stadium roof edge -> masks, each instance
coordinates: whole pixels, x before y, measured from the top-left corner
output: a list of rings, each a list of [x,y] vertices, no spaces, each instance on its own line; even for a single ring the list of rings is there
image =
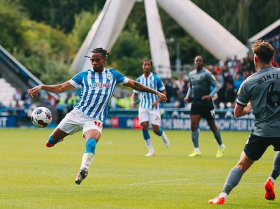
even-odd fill
[[[273,23],[258,33],[250,38],[249,38],[248,42],[251,43],[257,40],[262,38],[267,34],[273,30],[280,26],[280,19],[279,19]]]
[[[3,53],[6,57],[6,58],[10,59],[11,63],[12,62],[21,70],[28,76],[29,76],[30,79],[33,80],[33,83],[37,84],[35,85],[44,84],[37,78],[27,69],[15,58],[6,50],[1,46],[3,45],[0,45],[0,51],[4,52]],[[48,92],[46,92],[52,95],[55,99],[58,99],[58,96],[55,94]],[[32,87],[34,87],[33,85]]]

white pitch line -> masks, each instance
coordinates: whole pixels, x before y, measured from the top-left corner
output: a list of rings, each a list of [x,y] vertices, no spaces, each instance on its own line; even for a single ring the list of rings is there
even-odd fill
[[[186,181],[190,179],[174,179],[170,180],[166,180],[152,181],[144,182],[134,183],[128,184],[132,186],[144,184],[157,183],[162,183],[171,182],[182,181]]]

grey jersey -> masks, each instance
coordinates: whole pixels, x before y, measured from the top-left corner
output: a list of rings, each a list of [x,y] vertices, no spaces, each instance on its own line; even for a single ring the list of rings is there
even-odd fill
[[[238,93],[237,105],[246,106],[248,102],[252,101],[251,102],[252,107],[255,118],[255,127],[252,133],[257,136],[270,137],[280,137],[280,69],[272,67],[267,67],[261,69],[249,77],[242,83]]]
[[[195,105],[200,106],[204,106],[213,105],[213,101],[211,100],[201,100],[202,97],[206,95],[210,95],[211,97],[215,96],[213,95],[218,92],[219,88],[219,86],[211,72],[204,68],[203,67],[200,71],[194,70],[189,73],[189,77],[190,85],[187,95],[188,98],[192,98],[192,104]],[[211,92],[211,87],[212,85],[214,89]]]

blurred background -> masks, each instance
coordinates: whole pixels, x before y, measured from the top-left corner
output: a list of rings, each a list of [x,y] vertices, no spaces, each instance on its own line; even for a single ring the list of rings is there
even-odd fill
[[[72,69],[71,65],[89,32],[103,9],[106,2],[105,0],[86,0],[82,1],[70,0],[0,0],[0,127],[26,126],[30,124],[30,115],[33,109],[38,106],[46,106],[52,111],[54,124],[58,123],[65,114],[70,111],[79,100],[79,90],[58,95],[41,92],[39,97],[31,100],[27,94],[28,89],[41,83],[50,84],[65,82],[77,73],[76,69]],[[193,69],[194,56],[200,55],[204,56],[205,67],[214,74],[221,88],[214,101],[217,111],[221,110],[219,118],[230,115],[235,103],[236,93],[242,81],[255,72],[252,53],[250,51],[250,45],[255,38],[262,38],[271,43],[276,50],[274,66],[280,66],[280,41],[279,37],[280,33],[279,21],[280,13],[280,2],[276,0],[217,0],[213,1],[201,0],[190,1],[215,20],[244,45],[248,48],[248,53],[240,59],[237,55],[219,59],[202,45],[179,24],[159,4],[158,9],[167,48],[168,47],[171,76],[162,78],[167,89],[168,102],[161,105],[163,118],[169,119],[178,113],[177,118],[188,119],[188,111],[190,107],[182,102],[188,88],[188,72]],[[110,50],[110,55],[107,60],[107,67],[116,69],[128,77],[135,79],[142,74],[141,63],[144,58],[152,58],[150,47],[144,0],[136,0],[116,41]],[[123,116],[128,118],[125,122],[128,128],[132,124],[136,127],[137,110],[130,110],[130,101],[131,91],[125,88],[117,87],[110,106],[110,115],[115,118],[109,118],[108,126],[113,127],[111,121],[122,120],[113,116]],[[228,44],[225,40],[224,45]]]

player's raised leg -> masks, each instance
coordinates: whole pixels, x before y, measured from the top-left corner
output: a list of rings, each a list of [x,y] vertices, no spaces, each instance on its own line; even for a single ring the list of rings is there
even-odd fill
[[[46,146],[48,147],[52,147],[59,142],[63,141],[64,137],[68,136],[69,134],[65,132],[59,128],[57,127],[49,137],[48,141],[46,142]]]

